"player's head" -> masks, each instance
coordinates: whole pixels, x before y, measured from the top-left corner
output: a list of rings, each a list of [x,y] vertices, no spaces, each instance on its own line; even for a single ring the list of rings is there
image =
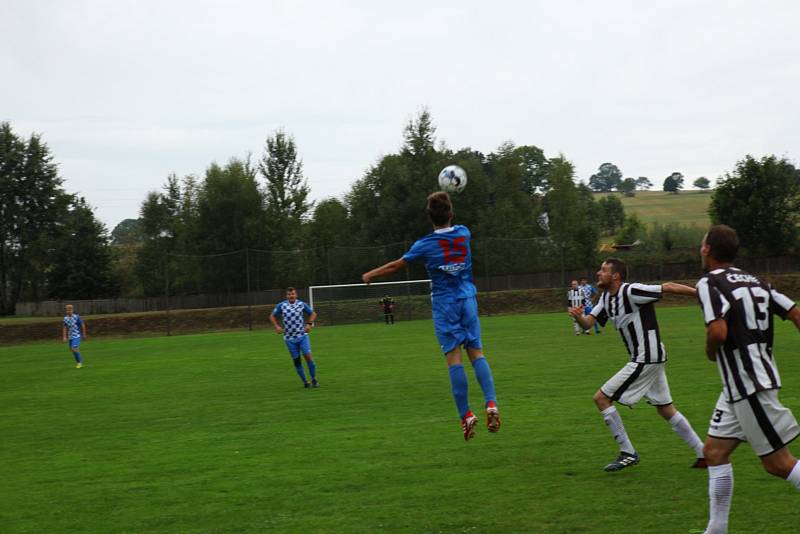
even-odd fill
[[[436,227],[443,227],[449,225],[454,215],[452,203],[448,194],[442,191],[438,191],[429,195],[427,199],[426,212],[432,224]]]
[[[580,285],[584,285],[588,284],[588,279],[584,277],[580,279]]]
[[[72,315],[74,311],[74,309],[73,305],[69,304],[68,303],[65,307],[65,311],[67,315]]]
[[[287,287],[286,292],[286,296],[287,300],[291,303],[295,302],[297,299],[297,293],[295,288],[293,287]]]
[[[577,289],[578,287],[578,281],[576,280],[572,280],[571,283],[571,288],[573,289]]]
[[[626,280],[628,275],[628,270],[627,266],[621,259],[611,257],[605,260],[601,265],[600,269],[597,273],[597,286],[603,289],[608,289],[617,286]]]
[[[703,238],[700,249],[702,264],[704,268],[708,267],[709,259],[716,263],[728,264],[733,262],[737,254],[739,246],[739,240],[736,231],[729,226],[720,224],[712,226]]]

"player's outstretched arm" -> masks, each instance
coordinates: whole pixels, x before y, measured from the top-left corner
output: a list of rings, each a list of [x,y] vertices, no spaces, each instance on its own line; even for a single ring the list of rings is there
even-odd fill
[[[81,322],[81,326],[82,336],[84,340],[88,339],[87,335],[87,331],[85,322]]]
[[[66,326],[62,326],[62,341],[65,342],[67,341],[67,328]]]
[[[666,282],[662,284],[662,291],[665,293],[670,293],[680,295],[696,297],[697,293],[696,289],[685,285],[672,282]]]
[[[362,281],[367,284],[368,284],[380,277],[387,276],[404,268],[407,266],[407,262],[401,258],[400,258],[384,265],[362,274]]]
[[[727,337],[728,331],[727,324],[724,319],[716,319],[707,325],[706,345],[705,350],[708,359],[712,361],[716,361],[716,353],[719,347],[723,345]]]

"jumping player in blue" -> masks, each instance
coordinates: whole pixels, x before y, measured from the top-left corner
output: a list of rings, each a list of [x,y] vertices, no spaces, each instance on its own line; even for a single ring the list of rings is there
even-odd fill
[[[410,262],[423,261],[432,282],[432,312],[436,337],[447,360],[452,392],[461,420],[464,440],[473,438],[477,418],[469,408],[467,376],[462,363],[462,344],[466,351],[484,395],[488,430],[495,433],[500,429],[500,420],[492,373],[482,350],[475,286],[472,280],[472,265],[470,243],[471,233],[467,227],[460,225],[451,225],[454,213],[448,193],[436,191],[427,198],[427,214],[434,228],[433,232],[415,242],[402,257],[370,271],[362,275],[362,280],[368,284],[380,277],[388,275],[404,268]]]
[[[73,354],[76,364],[76,368],[81,368],[83,361],[80,352],[80,341],[87,338],[86,325],[78,314],[74,313],[73,305],[66,305],[65,310],[66,314],[63,320],[62,333],[62,340],[69,343],[69,348]]]
[[[306,388],[312,387],[316,388],[320,385],[316,379],[316,365],[313,359],[308,333],[309,333],[317,316],[315,312],[304,302],[298,299],[296,289],[289,286],[286,293],[286,299],[275,306],[269,318],[278,334],[282,333],[294,363],[295,370]],[[301,354],[306,361],[311,381],[308,382],[302,365]],[[282,327],[278,322],[277,317],[282,318]]]

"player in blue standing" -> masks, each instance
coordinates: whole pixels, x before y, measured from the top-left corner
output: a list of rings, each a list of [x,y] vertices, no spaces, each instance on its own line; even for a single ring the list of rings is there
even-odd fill
[[[80,352],[80,341],[87,338],[86,325],[78,314],[74,313],[74,309],[73,305],[69,304],[65,306],[65,316],[63,320],[62,333],[62,340],[69,343],[69,348],[73,354],[76,364],[76,368],[81,368],[83,361]]]
[[[310,306],[297,298],[297,293],[295,287],[288,287],[286,293],[286,299],[277,304],[270,315],[270,320],[278,334],[283,334],[284,339],[294,363],[295,370],[306,388],[312,387],[317,388],[319,384],[316,378],[316,365],[313,359],[308,335],[317,316]],[[307,380],[302,363],[301,356],[306,360],[311,382]],[[278,316],[282,321],[282,325],[278,323]]]
[[[584,315],[587,316],[591,313],[594,304],[593,299],[598,292],[598,290],[589,282],[588,278],[581,278],[579,288],[582,292],[584,296],[583,309],[584,307]],[[595,322],[594,328],[596,335],[601,333],[600,327],[598,322]],[[589,334],[590,330],[584,330],[584,334]]]
[[[469,407],[467,377],[462,361],[462,344],[466,351],[484,395],[488,430],[495,433],[500,429],[500,420],[492,373],[482,350],[475,286],[472,280],[472,265],[470,245],[471,233],[467,227],[460,225],[452,226],[453,210],[449,194],[439,191],[428,196],[426,211],[435,231],[416,241],[402,257],[370,271],[362,275],[362,280],[368,284],[380,277],[388,275],[404,268],[410,262],[420,261],[424,263],[432,283],[432,312],[436,337],[446,358],[453,395],[461,420],[464,440],[473,438],[477,419]]]

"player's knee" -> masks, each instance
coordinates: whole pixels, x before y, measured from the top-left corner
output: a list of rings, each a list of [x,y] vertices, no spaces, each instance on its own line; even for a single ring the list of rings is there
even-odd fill
[[[720,447],[717,443],[710,441],[705,441],[703,449],[704,458],[712,465],[721,465],[727,462],[729,453],[726,448]]]
[[[296,357],[298,358],[293,358],[293,363],[294,367],[299,368],[302,366],[302,362],[300,357]]]
[[[781,478],[787,478],[791,472],[797,460],[790,455],[772,455],[762,458],[762,464],[765,470],[772,475]]]
[[[614,403],[601,391],[603,390],[599,390],[593,395],[593,400],[599,409],[604,409],[612,405]]]

